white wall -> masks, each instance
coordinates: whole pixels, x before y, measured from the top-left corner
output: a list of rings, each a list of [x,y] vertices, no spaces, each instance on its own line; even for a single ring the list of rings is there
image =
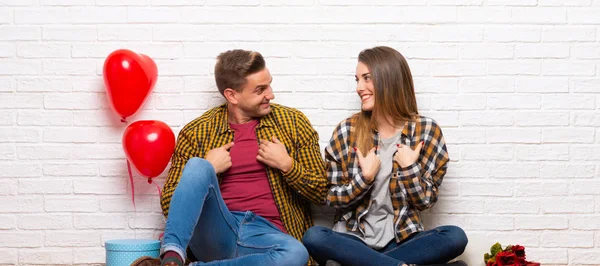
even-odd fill
[[[108,107],[101,76],[103,60],[113,49],[126,48],[147,54],[158,62],[159,80],[150,100],[133,120],[155,119],[167,122],[176,132],[186,123],[220,101],[211,75],[216,54],[230,48],[256,49],[264,54],[275,79],[276,102],[299,108],[307,114],[326,143],[335,124],[358,109],[359,103],[355,94],[353,76],[357,54],[361,49],[384,44],[400,50],[408,59],[414,75],[420,111],[441,123],[452,160],[438,204],[426,216],[428,225],[455,224],[463,227],[472,239],[467,256],[482,265],[482,252],[495,242],[526,245],[528,257],[546,264],[600,265],[600,0],[434,0],[424,1],[368,0],[288,0],[202,0],[0,0],[0,264],[83,264],[104,262],[103,242],[107,239],[156,237],[164,226],[155,189],[140,178],[136,184],[137,212],[133,212],[124,157],[120,141],[124,127]]]

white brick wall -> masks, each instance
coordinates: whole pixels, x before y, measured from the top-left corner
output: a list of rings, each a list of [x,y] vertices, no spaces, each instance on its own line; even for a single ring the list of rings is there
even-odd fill
[[[216,91],[212,75],[215,55],[230,48],[256,49],[264,54],[275,79],[276,102],[299,108],[306,113],[319,132],[323,149],[336,123],[358,110],[359,102],[354,93],[353,75],[358,51],[378,44],[398,48],[408,59],[414,75],[420,112],[437,120],[443,128],[452,161],[437,205],[424,215],[428,227],[446,224],[462,225],[472,240],[463,258],[473,265],[481,265],[481,256],[493,242],[526,245],[528,258],[552,265],[600,265],[600,79],[600,0],[432,0],[426,1],[254,0],[250,1],[132,0],[0,0],[0,265],[61,264],[92,264],[104,262],[103,241],[118,238],[156,238],[164,226],[155,189],[140,178],[136,182],[136,212],[132,206],[121,137],[124,127],[108,106],[101,77],[103,60],[114,49],[127,48],[150,55],[158,64],[159,78],[156,88],[141,112],[129,120],[155,119],[167,122],[177,133],[184,124],[222,101]],[[314,210],[322,224],[330,223],[331,210],[317,206]],[[165,173],[156,180],[164,182]]]

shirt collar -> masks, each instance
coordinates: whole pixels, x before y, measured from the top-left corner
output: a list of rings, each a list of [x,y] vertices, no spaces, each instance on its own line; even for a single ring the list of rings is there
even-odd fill
[[[405,123],[401,133],[402,136],[407,137],[412,136],[414,133],[414,123],[416,122],[410,121],[405,122]],[[372,128],[373,132],[377,134],[378,134],[378,130],[376,128]],[[410,136],[409,134],[410,132]]]
[[[227,103],[219,106],[220,110],[220,115],[217,116],[218,121],[216,121],[218,126],[217,132],[223,134],[231,131],[228,121],[228,110]],[[273,104],[271,104],[271,112],[267,115],[259,118],[259,123],[256,128],[267,127],[275,127],[275,122],[273,116]]]

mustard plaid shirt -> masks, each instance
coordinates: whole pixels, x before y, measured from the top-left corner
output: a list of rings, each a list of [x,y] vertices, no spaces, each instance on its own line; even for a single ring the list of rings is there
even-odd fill
[[[271,111],[268,115],[261,118],[256,130],[257,139],[271,140],[274,135],[284,144],[289,154],[293,159],[292,169],[286,174],[277,169],[266,166],[269,183],[283,224],[288,233],[300,241],[305,231],[314,224],[310,211],[310,202],[323,205],[327,189],[327,181],[325,177],[324,166],[318,142],[318,135],[304,114],[295,109],[271,103]],[[227,105],[221,105],[210,110],[189,123],[180,131],[168,176],[164,188],[161,203],[163,214],[167,217],[172,196],[179,181],[186,162],[193,157],[204,158],[209,150],[225,145],[233,140],[234,135],[228,124]],[[221,174],[217,178],[222,181]]]
[[[401,142],[405,145],[409,145],[413,150],[422,139],[424,143],[421,153],[417,162],[406,168],[402,168],[394,161],[389,188],[394,212],[394,223],[397,243],[414,233],[424,230],[419,212],[432,207],[437,200],[438,189],[446,172],[449,157],[441,129],[432,119],[421,116],[412,121],[406,122],[401,134]],[[373,181],[369,182],[362,175],[354,149],[355,145],[355,127],[357,120],[357,114],[341,122],[335,129],[329,144],[325,149],[326,169],[331,186],[327,194],[326,203],[337,209],[335,221],[346,220],[347,230],[364,233],[364,226],[361,220],[368,212],[371,202],[370,191]],[[373,130],[373,143],[376,148],[381,140],[378,132]]]

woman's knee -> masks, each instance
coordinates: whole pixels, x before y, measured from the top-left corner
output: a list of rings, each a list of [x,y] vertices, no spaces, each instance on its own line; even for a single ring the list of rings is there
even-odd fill
[[[318,246],[326,240],[331,234],[331,229],[321,226],[313,226],[306,231],[303,237],[302,242],[307,248],[312,248]]]
[[[443,226],[438,229],[441,229],[448,236],[450,240],[448,243],[451,243],[453,249],[455,249],[459,254],[460,256],[465,249],[468,243],[468,238],[466,234],[463,229],[457,226],[449,225],[447,226]]]

